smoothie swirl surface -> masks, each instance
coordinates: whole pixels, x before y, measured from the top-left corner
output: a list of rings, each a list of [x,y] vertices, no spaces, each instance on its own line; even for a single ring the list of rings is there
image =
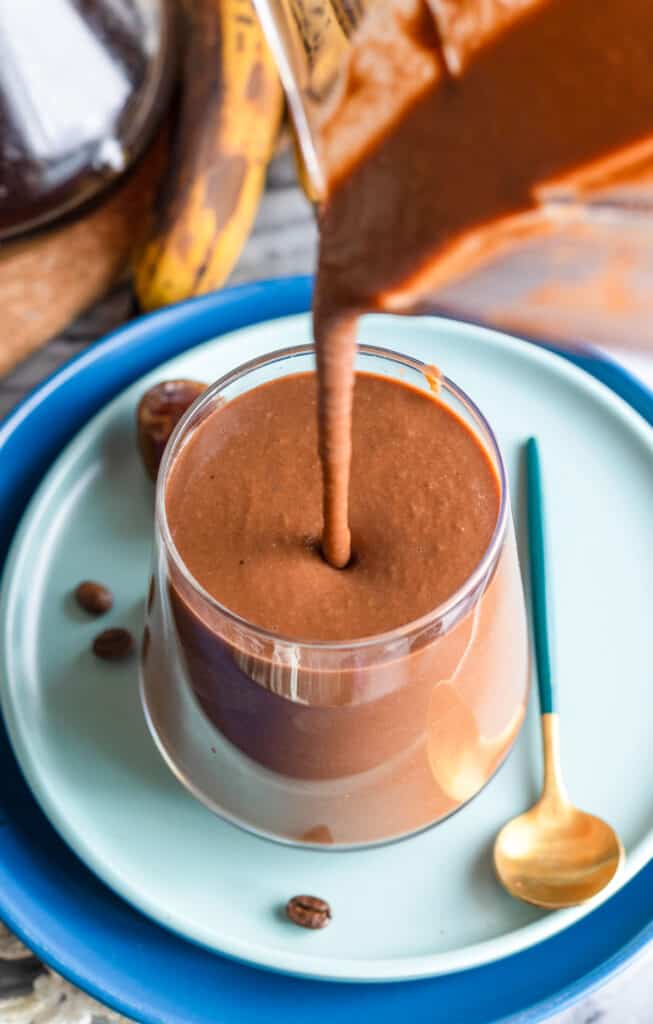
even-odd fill
[[[237,397],[210,414],[176,456],[167,485],[166,504],[171,535],[183,562],[201,585],[223,605],[251,623],[288,638],[307,641],[348,640],[374,635],[406,624],[435,609],[464,583],[485,554],[497,523],[500,500],[499,482],[489,456],[465,422],[431,393],[388,378],[366,373],[355,374],[349,514],[353,556],[347,569],[334,569],[321,555],[323,492],[317,433],[317,383],[315,374],[300,373],[270,382]]]

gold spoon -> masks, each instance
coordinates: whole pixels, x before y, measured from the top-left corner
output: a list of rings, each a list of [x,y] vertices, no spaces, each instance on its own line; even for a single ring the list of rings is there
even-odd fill
[[[559,718],[552,678],[548,634],[542,486],[539,454],[536,440],[532,437],[526,444],[529,545],[536,661],[541,712],[544,760],[544,783],[541,797],[532,809],[507,823],[497,837],[494,848],[494,863],[499,880],[512,895],[524,901],[549,909],[568,907],[587,902],[611,882],[624,859],[624,849],[615,831],[601,819],[579,810],[569,802],[562,777],[559,748]]]

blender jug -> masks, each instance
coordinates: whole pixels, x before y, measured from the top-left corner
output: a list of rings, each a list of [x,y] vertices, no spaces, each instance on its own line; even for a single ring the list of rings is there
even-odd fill
[[[653,145],[643,141],[588,171],[538,190],[537,199],[546,231],[517,233],[479,259],[457,266],[419,306],[420,310],[436,311],[489,324],[512,332],[572,347],[589,342],[618,347],[653,348]],[[253,0],[278,66],[293,120],[302,165],[302,184],[309,197],[318,202],[326,188],[323,156],[320,151],[319,124],[338,97],[357,28],[374,8],[374,17],[384,16],[381,0],[301,0]]]

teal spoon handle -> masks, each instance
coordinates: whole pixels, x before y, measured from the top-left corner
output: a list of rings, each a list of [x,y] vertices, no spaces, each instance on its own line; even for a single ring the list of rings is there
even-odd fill
[[[526,445],[528,520],[529,551],[532,604],[536,660],[541,714],[557,713],[557,700],[552,677],[549,622],[547,598],[546,559],[546,544],[544,520],[542,477],[538,445],[535,438],[530,438]]]

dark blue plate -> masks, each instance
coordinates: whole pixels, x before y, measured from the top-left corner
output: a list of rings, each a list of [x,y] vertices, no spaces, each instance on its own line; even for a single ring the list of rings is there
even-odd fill
[[[104,1002],[139,1021],[193,1024],[246,1024],[276,1020],[291,1024],[322,1020],[395,1022],[405,1018],[413,1024],[492,1024],[514,1017],[521,1021],[539,1021],[579,997],[627,962],[653,935],[653,865],[649,865],[601,907],[572,927],[535,947],[494,964],[431,980],[383,985],[357,985],[305,981],[253,969],[198,948],[146,919],[101,884],[64,844],[46,820],[24,783],[4,731],[0,731],[0,916],[44,961]],[[160,363],[206,339],[255,322],[307,310],[310,303],[311,279],[295,278],[235,288],[145,317],[119,330],[81,354],[43,383],[0,425],[0,551],[3,562],[16,525],[33,490],[62,447],[96,411],[125,386]],[[653,394],[617,365],[587,350],[565,356],[612,388],[653,424]]]

